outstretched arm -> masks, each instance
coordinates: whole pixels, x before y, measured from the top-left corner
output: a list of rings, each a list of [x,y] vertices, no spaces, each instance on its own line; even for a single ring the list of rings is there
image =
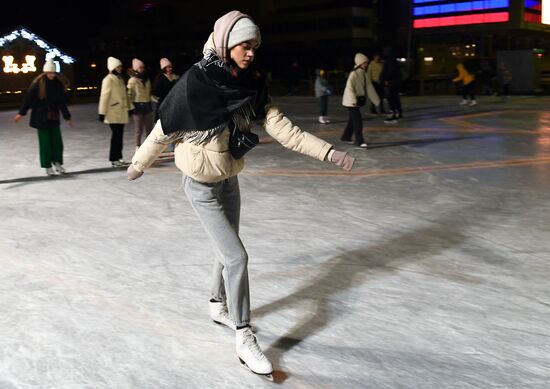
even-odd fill
[[[303,130],[296,126],[286,117],[280,112],[277,106],[270,104],[266,107],[266,114],[265,127],[267,132],[271,136],[285,147],[291,150],[314,158],[323,161],[330,161],[347,170],[351,170],[354,159],[346,153],[338,152],[333,149],[331,144]]]
[[[129,180],[133,180],[138,178],[143,174],[144,170],[151,166],[156,159],[167,147],[174,139],[174,136],[170,135],[165,135],[162,130],[161,123],[159,119],[153,129],[144,142],[136,152],[132,159],[132,162],[127,171]]]

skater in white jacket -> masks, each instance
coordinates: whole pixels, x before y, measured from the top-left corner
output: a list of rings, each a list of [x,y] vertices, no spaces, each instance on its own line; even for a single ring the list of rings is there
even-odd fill
[[[205,45],[203,59],[191,67],[173,88],[160,107],[160,117],[151,133],[136,153],[127,171],[130,181],[141,176],[168,144],[175,141],[175,163],[183,173],[183,185],[187,197],[198,216],[215,251],[214,276],[209,305],[211,319],[236,331],[236,356],[254,373],[270,377],[274,367],[263,353],[250,326],[250,299],[247,267],[248,255],[239,236],[240,193],[237,175],[244,167],[244,153],[257,143],[258,137],[251,132],[251,121],[263,120],[266,131],[285,147],[322,161],[329,161],[346,170],[351,170],[354,159],[346,153],[333,150],[332,145],[302,130],[290,122],[270,100],[264,78],[252,66],[256,51],[261,42],[260,30],[248,16],[238,11],[231,11],[216,21],[213,32]]]

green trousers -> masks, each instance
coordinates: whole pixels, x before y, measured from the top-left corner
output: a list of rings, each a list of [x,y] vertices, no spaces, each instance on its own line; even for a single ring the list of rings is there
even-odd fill
[[[63,164],[63,143],[60,128],[56,127],[57,128],[45,129],[38,129],[39,150],[41,167],[44,168],[48,168],[52,166],[52,163],[56,163]]]

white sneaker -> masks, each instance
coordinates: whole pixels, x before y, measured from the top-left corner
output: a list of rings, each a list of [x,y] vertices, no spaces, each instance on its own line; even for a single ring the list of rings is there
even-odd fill
[[[461,105],[467,105],[468,104],[468,100],[463,100],[458,104]]]
[[[473,100],[467,105],[472,106],[476,106],[477,104],[476,100]]]
[[[253,373],[267,376],[273,374],[273,367],[271,363],[263,353],[259,346],[255,335],[250,327],[244,327],[246,328],[236,330],[236,348],[237,354],[241,363],[250,369]]]
[[[211,319],[217,324],[224,325],[236,331],[236,327],[234,323],[231,319],[228,312],[227,306],[225,302],[215,302],[209,301],[209,310]]]
[[[46,170],[46,174],[50,176],[53,176],[58,175],[57,171],[53,168],[51,167],[44,169]]]
[[[325,124],[330,124],[331,122],[330,118],[325,116],[323,117],[324,123]]]
[[[366,149],[367,148],[367,144],[366,143],[362,143],[362,144],[358,146],[361,148]]]
[[[54,163],[55,171],[56,169],[57,173],[61,174],[65,174],[66,172],[66,171],[63,166],[59,163]]]

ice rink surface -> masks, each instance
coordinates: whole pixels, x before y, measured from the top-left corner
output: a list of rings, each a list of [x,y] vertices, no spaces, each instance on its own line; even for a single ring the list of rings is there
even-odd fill
[[[206,237],[180,186],[181,175],[171,162],[157,165],[136,182],[127,182],[124,170],[110,168],[107,160],[110,129],[96,120],[96,105],[71,105],[75,128],[63,127],[67,176],[51,178],[39,167],[36,132],[23,121],[13,125],[14,110],[0,113],[0,389],[100,389],[259,388],[450,388],[522,388],[545,389],[550,387],[550,97],[515,97],[507,104],[493,98],[480,98],[478,107],[458,107],[459,97],[404,97],[405,119],[392,127],[365,114],[364,128],[368,151],[338,142],[347,117],[338,97],[331,98],[331,125],[317,124],[315,99],[306,97],[276,98],[289,119],[357,158],[355,169],[348,174],[329,164],[287,151],[261,131],[263,142],[247,156],[247,166],[239,178],[242,196],[241,236],[248,250],[253,322],[260,343],[277,370],[273,384],[238,366],[232,331],[214,324],[208,317],[209,286],[213,257]],[[124,157],[130,159],[134,150],[132,125],[126,127]]]

